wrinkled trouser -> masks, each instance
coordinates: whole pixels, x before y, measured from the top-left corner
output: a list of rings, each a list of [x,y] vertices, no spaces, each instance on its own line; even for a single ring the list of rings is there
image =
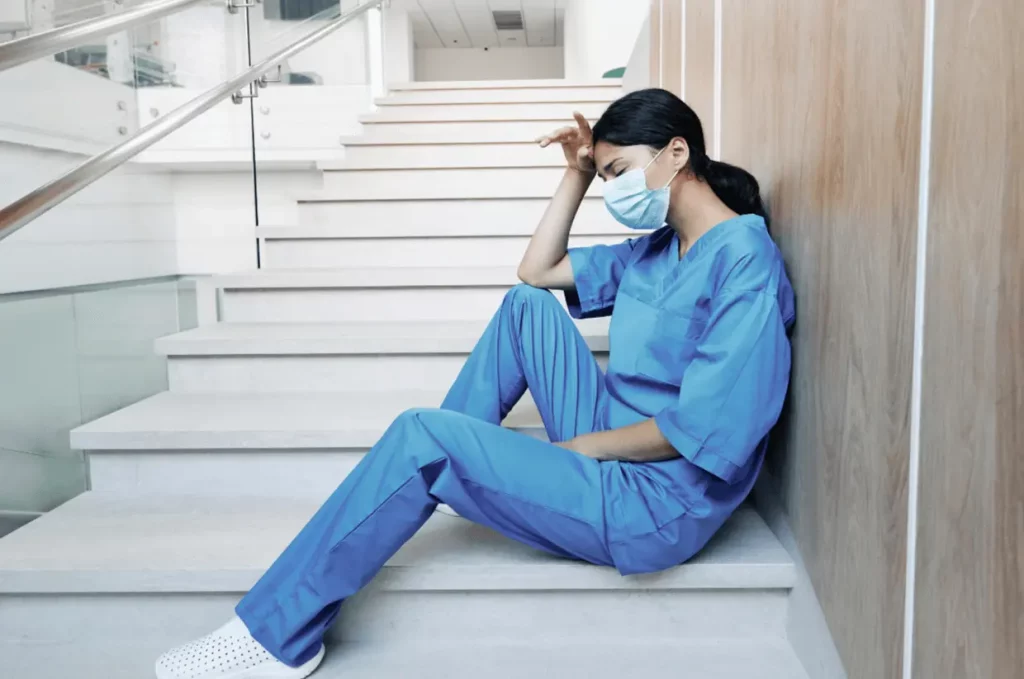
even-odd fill
[[[448,504],[462,516],[540,550],[633,573],[659,570],[683,561],[694,549],[661,549],[661,545],[681,547],[678,534],[643,544],[627,561],[616,556],[615,535],[629,534],[656,536],[666,521],[686,512],[671,499],[661,511],[669,516],[650,516],[650,504],[643,496],[648,485],[665,505],[665,489],[659,484],[670,476],[653,465],[620,465],[652,470],[644,475],[619,471],[618,463],[602,463],[498,425],[529,387],[552,442],[603,429],[601,402],[605,398],[604,375],[576,327],[551,293],[519,285],[509,293],[460,373],[440,410],[412,410],[400,416],[235,609],[255,638],[277,658],[295,667],[314,657],[343,600],[359,591],[427,520],[439,502]]]

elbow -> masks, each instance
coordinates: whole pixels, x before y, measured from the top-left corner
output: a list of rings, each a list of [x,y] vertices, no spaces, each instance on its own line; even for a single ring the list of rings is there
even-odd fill
[[[517,277],[521,282],[534,287],[543,287],[541,277],[538,273],[523,262],[519,266],[517,272]]]

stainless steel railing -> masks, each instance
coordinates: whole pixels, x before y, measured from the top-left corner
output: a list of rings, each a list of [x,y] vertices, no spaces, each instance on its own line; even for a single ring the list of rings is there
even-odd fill
[[[39,188],[0,210],[0,242],[24,226],[107,174],[153,144],[213,107],[221,101],[250,86],[254,88],[264,85],[263,75],[281,63],[305,50],[372,8],[380,6],[385,0],[368,0],[363,4],[307,35],[248,69],[244,72],[202,94],[138,131],[123,142],[92,158],[60,177]]]
[[[200,4],[208,0],[157,0],[152,2],[104,16],[86,20],[0,44],[0,72],[7,69],[88,43],[95,38],[106,36],[177,12],[190,6]]]

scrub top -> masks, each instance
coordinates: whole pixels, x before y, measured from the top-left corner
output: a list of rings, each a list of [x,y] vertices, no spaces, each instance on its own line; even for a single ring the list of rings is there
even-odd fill
[[[576,319],[611,315],[609,363],[601,415],[607,428],[617,428],[653,418],[663,434],[683,458],[711,476],[710,481],[739,488],[719,499],[733,507],[745,497],[762,464],[768,433],[778,419],[788,386],[791,355],[787,332],[795,317],[794,295],[780,253],[760,215],[742,215],[719,224],[697,240],[680,260],[678,235],[667,226],[648,235],[613,245],[569,250],[576,290],[566,293],[568,310]]]

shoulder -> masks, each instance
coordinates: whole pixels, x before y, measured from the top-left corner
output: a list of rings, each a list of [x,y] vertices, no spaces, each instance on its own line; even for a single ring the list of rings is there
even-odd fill
[[[759,217],[748,215],[735,219],[734,223],[721,225],[728,230],[715,242],[714,263],[715,291],[762,291],[775,292],[781,280],[785,275],[781,253],[765,227],[764,221]]]

